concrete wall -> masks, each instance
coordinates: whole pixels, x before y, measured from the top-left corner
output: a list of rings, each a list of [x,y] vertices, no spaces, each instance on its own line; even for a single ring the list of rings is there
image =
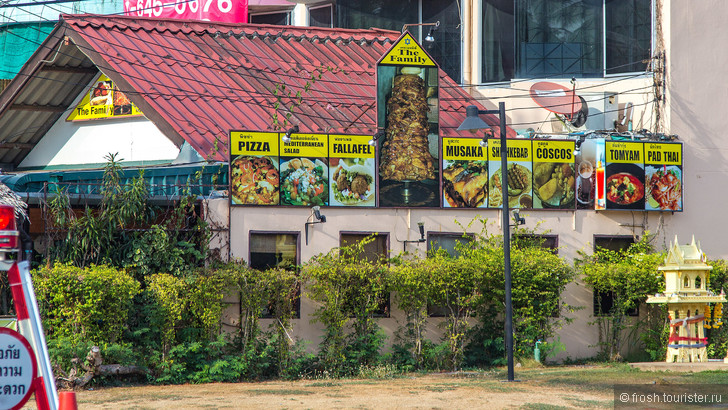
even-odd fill
[[[718,212],[728,200],[727,182],[728,170],[728,118],[725,111],[728,104],[728,91],[723,76],[728,65],[728,53],[720,45],[728,43],[728,31],[724,29],[727,6],[725,2],[715,0],[696,2],[664,1],[667,11],[664,21],[667,47],[667,93],[668,126],[671,133],[678,134],[684,143],[685,213],[675,220],[675,229],[685,235],[694,234],[709,258],[728,258],[728,247],[724,234],[728,229],[728,219]]]
[[[208,202],[209,216],[223,223],[230,217],[230,257],[248,261],[250,231],[292,232],[298,234],[300,239],[300,261],[305,262],[313,256],[338,246],[341,232],[376,232],[389,235],[389,249],[393,256],[404,250],[403,240],[413,240],[419,237],[417,222],[424,222],[427,234],[460,232],[474,221],[466,231],[472,233],[480,233],[482,225],[476,221],[485,218],[488,232],[495,234],[502,232],[500,210],[411,209],[368,209],[322,208],[328,222],[309,227],[309,245],[305,244],[304,225],[312,213],[309,208],[259,207],[228,207],[228,199],[217,199]],[[666,247],[675,235],[674,224],[683,214],[634,212],[554,211],[524,211],[520,214],[526,218],[526,227],[541,232],[559,235],[559,255],[571,261],[579,250],[592,250],[594,235],[634,235],[640,237],[648,230],[656,235],[655,243],[658,248]],[[567,286],[563,299],[566,304],[582,308],[567,316],[575,319],[558,333],[567,350],[557,358],[579,358],[595,356],[599,330],[588,323],[592,321],[593,294],[581,283],[577,281]],[[320,325],[309,323],[317,305],[304,299],[301,308],[301,318],[294,321],[293,335],[311,342],[311,349],[318,345],[321,335]],[[381,327],[386,331],[391,342],[392,334],[405,320],[402,312],[397,310],[393,301],[391,318],[378,319]],[[424,256],[427,246],[423,243],[407,244],[407,250]],[[440,333],[436,326],[440,319],[431,319],[429,326],[433,340],[438,340]],[[231,307],[226,321],[235,319],[235,307]],[[690,238],[682,236],[681,242],[687,242]],[[222,253],[227,252],[224,239]]]

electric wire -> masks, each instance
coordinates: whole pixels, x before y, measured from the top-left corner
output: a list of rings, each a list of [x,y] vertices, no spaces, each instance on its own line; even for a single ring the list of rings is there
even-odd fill
[[[156,95],[167,97],[177,96],[178,97],[188,97],[193,96],[199,98],[202,94],[193,90],[188,91],[178,87],[177,90],[183,92],[182,94],[164,93],[160,92]],[[207,98],[224,98],[229,100],[253,103],[259,102],[252,100],[234,99],[226,95],[206,95]],[[154,95],[154,93],[146,92],[140,92],[125,90],[120,90],[120,91],[131,94],[137,94]],[[343,95],[349,98],[353,97],[357,97],[370,99],[370,97],[365,97],[357,95],[353,95],[344,93],[338,93],[338,95]],[[519,110],[525,108],[534,109],[538,109],[541,107],[523,107],[511,109],[508,111]],[[317,117],[321,119],[326,119],[331,120],[335,118],[330,117],[306,115],[310,117]],[[452,100],[457,101],[462,100],[457,98],[448,98],[446,97],[441,99],[444,101]],[[317,100],[313,98],[308,96],[302,99],[308,102]],[[475,100],[484,99],[493,100],[493,97],[476,97]],[[210,67],[203,64],[199,64],[198,67],[204,67],[212,69],[218,68],[220,67]],[[240,88],[226,87],[232,91],[242,91]],[[186,81],[193,80],[199,81],[198,79],[194,79],[178,76]],[[620,79],[609,82],[613,83],[627,80],[624,78],[620,78]],[[519,98],[520,96],[516,95],[512,95],[504,98]],[[645,73],[641,73],[630,76],[632,77],[643,76]],[[269,94],[261,92],[257,92],[256,94],[268,96]],[[591,87],[602,87],[604,84],[597,84]],[[266,77],[263,77],[264,80],[273,82],[272,80]],[[222,50],[229,51],[218,43]],[[159,85],[163,85],[168,87],[168,84],[156,83]],[[126,73],[125,73],[125,76],[130,77],[135,77]],[[325,100],[318,100],[319,101],[326,101],[330,102],[330,98]],[[587,86],[579,89],[580,90],[588,88]],[[337,103],[337,105],[345,105],[347,104]],[[184,62],[184,61],[173,59],[179,62]],[[199,47],[199,44],[192,42],[197,46]],[[161,58],[163,57],[157,54],[157,57]],[[325,81],[324,78],[318,81]],[[106,57],[111,57],[107,53]],[[98,41],[102,39],[97,37]],[[170,73],[165,72],[168,76]],[[242,75],[241,73],[237,73],[235,74]],[[282,81],[280,84],[285,85]],[[77,47],[82,48],[78,45],[76,44]],[[98,67],[102,69],[106,67]],[[357,104],[349,104],[353,106]],[[215,85],[211,83],[206,84]],[[263,73],[265,70],[261,70]],[[294,76],[288,76],[292,78]],[[255,77],[260,79],[261,77]]]

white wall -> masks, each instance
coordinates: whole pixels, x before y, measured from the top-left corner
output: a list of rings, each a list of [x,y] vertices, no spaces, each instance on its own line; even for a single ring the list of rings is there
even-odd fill
[[[419,238],[417,222],[425,222],[425,232],[460,232],[472,222],[486,218],[488,232],[495,234],[502,232],[500,211],[487,209],[471,210],[437,209],[407,210],[401,209],[321,208],[328,222],[309,227],[309,245],[305,243],[304,225],[312,213],[309,208],[259,207],[233,207],[230,211],[231,236],[230,249],[232,258],[248,260],[249,231],[282,231],[299,233],[301,262],[339,245],[340,231],[376,232],[389,234],[390,248],[393,255],[404,250],[402,240]],[[592,250],[594,234],[615,235],[636,235],[641,237],[648,230],[656,235],[655,244],[659,248],[668,244],[675,234],[674,223],[683,215],[667,213],[619,211],[524,211],[520,214],[526,218],[526,227],[542,233],[558,234],[559,240],[559,255],[571,261],[580,250]],[[594,346],[598,340],[597,328],[591,325],[593,297],[591,291],[578,281],[568,285],[562,301],[582,309],[567,315],[575,320],[558,333],[566,349],[558,358],[580,358],[593,356],[598,352]],[[294,334],[315,344],[320,340],[320,329],[309,322],[316,307],[312,302],[304,300],[302,304],[302,318],[294,322]],[[227,199],[210,200],[209,208],[210,216],[224,223],[228,216]],[[393,308],[392,317],[379,320],[380,325],[390,336],[404,320],[402,313]],[[423,243],[406,244],[409,252],[418,250],[423,257],[427,246]],[[474,222],[467,231],[473,233],[481,232],[482,223]],[[688,242],[690,238],[681,234],[681,242]],[[431,331],[436,329],[434,320],[430,325]]]
[[[725,17],[728,10],[728,3],[716,0],[696,2],[665,1],[670,8],[669,20],[663,22],[666,26],[668,51],[667,75],[669,92],[666,103],[669,115],[669,132],[679,135],[684,144],[685,212],[676,219],[676,229],[685,236],[694,234],[709,258],[728,258],[728,247],[724,233],[728,230],[728,220],[720,211],[728,201],[728,118],[725,111],[728,104],[728,89],[725,82],[725,69],[728,65],[728,52],[720,45],[728,43],[728,32],[725,28]]]

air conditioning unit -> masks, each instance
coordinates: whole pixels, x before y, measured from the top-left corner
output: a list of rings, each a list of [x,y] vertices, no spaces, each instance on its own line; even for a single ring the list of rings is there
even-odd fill
[[[613,92],[600,92],[598,93],[577,93],[587,102],[588,110],[588,115],[585,127],[591,130],[615,130],[615,123],[618,119],[619,113],[618,98],[618,94]]]

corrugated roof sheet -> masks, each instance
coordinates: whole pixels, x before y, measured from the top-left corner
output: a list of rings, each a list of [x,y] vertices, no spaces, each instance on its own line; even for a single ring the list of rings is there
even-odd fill
[[[298,124],[302,132],[324,133],[328,132],[374,134],[376,130],[376,63],[400,36],[399,32],[384,30],[358,30],[266,25],[235,24],[99,15],[62,15],[59,24],[32,61],[26,64],[16,85],[11,84],[0,97],[0,141],[9,142],[8,133],[20,133],[24,151],[11,154],[0,142],[0,162],[18,163],[42,135],[19,129],[3,130],[14,107],[34,107],[57,92],[76,93],[52,99],[54,106],[69,106],[70,102],[90,80],[88,70],[77,72],[60,70],[55,62],[48,63],[56,49],[62,50],[59,62],[66,61],[66,69],[94,66],[111,78],[160,130],[179,145],[185,140],[202,154],[221,160],[226,158],[228,132],[233,129],[272,130],[285,128],[284,119],[290,124]],[[440,136],[457,135],[456,127],[463,121],[466,105],[478,103],[440,70]],[[47,80],[39,84],[45,91],[30,91],[42,71],[51,69],[59,73],[55,82]],[[45,122],[60,118],[61,113],[40,117],[44,110],[29,111]],[[495,116],[485,116],[485,121],[494,126],[499,123]],[[78,50],[68,50],[67,38]],[[26,117],[23,121],[28,125],[34,118]]]

